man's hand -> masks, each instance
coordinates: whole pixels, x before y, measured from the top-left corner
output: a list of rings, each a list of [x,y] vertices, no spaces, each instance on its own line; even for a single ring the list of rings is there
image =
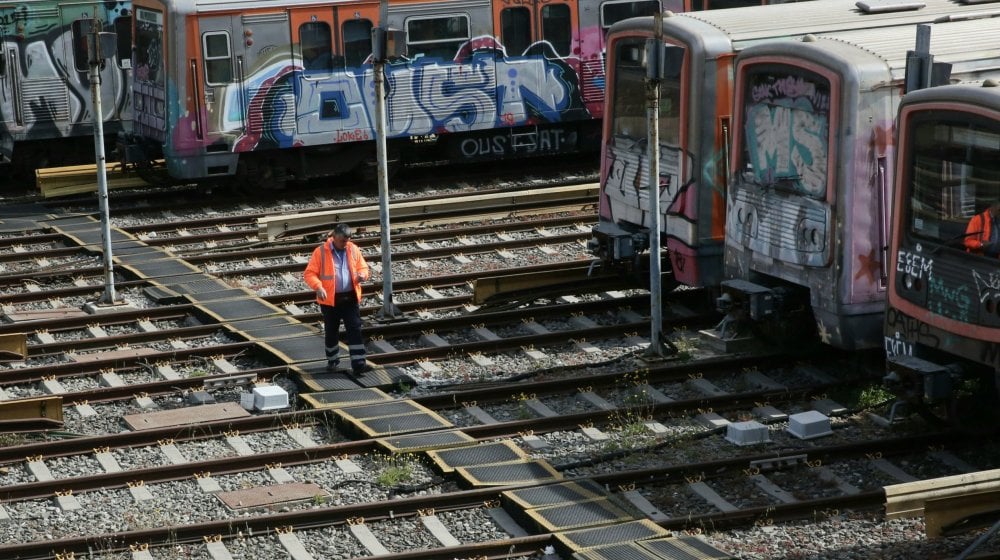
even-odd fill
[[[316,291],[317,298],[321,300],[323,300],[327,299],[327,294],[325,290],[321,285]]]

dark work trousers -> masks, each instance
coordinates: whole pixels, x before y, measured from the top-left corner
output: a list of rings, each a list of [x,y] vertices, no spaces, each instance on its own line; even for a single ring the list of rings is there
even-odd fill
[[[335,306],[319,305],[324,319],[325,343],[325,353],[329,365],[336,366],[340,359],[339,332],[341,320],[344,324],[346,339],[352,368],[357,368],[366,364],[366,352],[361,329],[362,324],[359,304],[354,293],[338,294],[335,298]]]

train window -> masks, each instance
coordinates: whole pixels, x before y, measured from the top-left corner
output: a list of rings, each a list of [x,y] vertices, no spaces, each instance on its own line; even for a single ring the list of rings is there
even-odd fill
[[[411,18],[406,21],[408,54],[412,58],[422,56],[446,59],[454,59],[458,52],[460,46],[469,40],[469,18],[465,15],[453,15],[429,18]]]
[[[646,141],[648,134],[645,85],[646,73],[644,63],[644,39],[620,41],[616,47],[614,63],[614,87],[610,113],[613,135],[638,141]],[[660,82],[659,122],[659,138],[661,145],[678,146],[680,137],[680,83],[679,79],[665,79]]]
[[[951,117],[938,114],[928,119],[916,119],[911,134],[912,151],[909,158],[911,186],[908,221],[913,234],[963,250],[967,229],[975,216],[1000,199],[1000,162],[995,157],[1000,148],[1000,130],[988,128],[971,118],[963,118],[957,114]]]
[[[232,82],[232,66],[230,42],[228,32],[210,32],[203,35],[203,43],[206,78],[206,82],[210,85],[222,85]]]
[[[116,18],[113,25],[116,33],[117,49],[116,57],[119,68],[131,68],[132,22],[132,17],[129,15]]]
[[[606,2],[601,7],[601,24],[605,34],[613,24],[628,18],[654,15],[660,10],[660,4],[658,0],[641,0],[643,1],[613,2]]]
[[[344,45],[344,52],[345,62],[348,67],[355,67],[363,65],[371,53],[371,36],[373,25],[371,21],[366,19],[356,19],[344,22],[342,30]]]
[[[542,21],[542,39],[550,43],[557,54],[561,56],[566,56],[570,54],[572,31],[571,11],[567,4],[551,4],[543,6],[541,15]]]
[[[81,20],[73,21],[71,27],[73,52],[74,66],[77,71],[82,72],[89,72],[89,65],[87,43],[87,32],[90,27],[84,28],[84,22],[89,24],[89,20]]]
[[[523,6],[501,10],[501,29],[503,45],[508,56],[515,56],[522,55],[527,50],[531,43],[531,15],[529,10]]]
[[[332,54],[332,33],[328,23],[318,22],[306,22],[299,26],[299,38],[304,71],[306,75],[331,72],[333,67]]]
[[[742,141],[742,165],[743,179],[762,188],[778,190],[824,200],[827,195],[831,88],[828,80],[803,68],[787,65],[759,65],[748,70],[741,95],[743,104]]]

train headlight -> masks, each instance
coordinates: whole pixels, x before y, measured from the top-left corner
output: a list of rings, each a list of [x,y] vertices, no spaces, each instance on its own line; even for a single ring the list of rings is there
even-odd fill
[[[904,278],[904,285],[906,289],[911,290],[913,289],[914,279],[911,275],[905,275]]]

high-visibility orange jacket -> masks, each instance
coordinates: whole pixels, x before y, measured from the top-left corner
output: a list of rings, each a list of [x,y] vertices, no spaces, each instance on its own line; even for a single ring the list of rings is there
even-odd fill
[[[964,244],[968,252],[979,254],[984,254],[984,245],[988,244],[991,238],[992,216],[989,208],[981,213],[974,216],[969,222],[966,229],[964,240]]]
[[[317,303],[331,306],[335,305],[336,278],[336,268],[330,240],[328,240],[314,249],[304,272],[305,283],[315,292],[321,286],[325,289],[327,298],[323,299],[317,298]],[[359,277],[369,278],[370,274],[370,269],[361,252],[360,248],[352,242],[348,241],[345,246],[352,283],[359,303],[362,297],[362,289]]]

